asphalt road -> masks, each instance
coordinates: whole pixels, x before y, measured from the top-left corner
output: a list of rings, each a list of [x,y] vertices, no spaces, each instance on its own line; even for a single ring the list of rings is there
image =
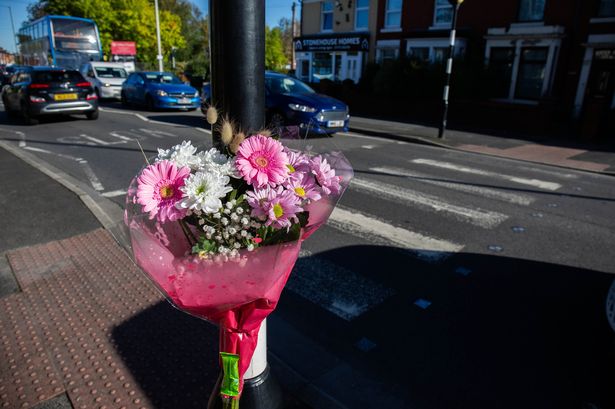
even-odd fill
[[[273,357],[312,386],[302,392],[308,402],[312,393],[327,401],[322,407],[375,408],[615,408],[615,335],[606,318],[605,303],[615,268],[615,178],[605,176],[349,133],[305,141],[316,150],[340,149],[350,159],[355,171],[354,180],[328,223],[307,241],[277,310],[269,319],[269,348]],[[40,157],[121,206],[128,183],[145,162],[135,139],[151,157],[158,147],[167,147],[188,139],[205,148],[211,145],[209,130],[200,112],[150,112],[123,109],[118,103],[105,103],[97,122],[81,118],[51,119],[31,128],[0,113],[0,139]]]

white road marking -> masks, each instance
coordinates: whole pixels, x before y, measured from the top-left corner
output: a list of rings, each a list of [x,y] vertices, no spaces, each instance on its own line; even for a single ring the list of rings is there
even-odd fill
[[[35,152],[50,154],[54,154],[53,152],[39,148],[27,146],[26,145],[23,149]]]
[[[110,145],[110,143],[86,134],[80,134],[79,136],[83,137],[81,138],[87,139],[91,141],[100,145]]]
[[[153,130],[145,128],[139,128],[139,131],[157,138],[170,137],[177,137],[177,135],[172,133],[167,132],[158,130]]]
[[[374,148],[375,147],[377,146],[374,145],[364,145],[360,146],[364,149],[366,149],[370,150]]]
[[[561,171],[552,171],[538,168],[534,167],[522,166],[519,168],[522,169],[534,172],[545,174],[551,176],[569,179],[578,179],[578,175],[573,174],[569,173],[564,173],[560,170]]]
[[[211,131],[204,128],[198,127],[193,128],[199,131],[204,133],[211,134]]]
[[[340,135],[358,138],[362,139],[366,139],[374,141],[379,141],[385,143],[390,143],[393,141],[379,137],[375,137],[371,136],[358,134],[353,132],[337,132],[336,135]]]
[[[441,260],[462,249],[463,245],[458,244],[439,239],[429,237],[395,226],[371,216],[351,211],[338,205],[334,210],[327,224],[333,227],[373,242],[381,243],[385,245],[392,245],[415,253],[419,258],[432,262]]]
[[[419,182],[432,185],[439,186],[453,190],[479,195],[490,198],[526,206],[534,202],[535,199],[527,195],[504,192],[498,189],[477,186],[461,182],[450,182],[439,180],[434,180],[433,176],[399,168],[387,167],[373,167],[369,169],[373,171],[397,176],[401,176],[411,178]]]
[[[467,173],[498,178],[504,179],[511,182],[535,187],[546,190],[555,191],[562,187],[560,184],[536,179],[529,179],[493,172],[461,166],[450,163],[427,159],[414,159],[410,161],[417,164],[422,164],[445,169],[453,170],[459,172]]]
[[[375,195],[381,197],[383,196],[405,205],[412,203],[417,206],[434,210],[439,213],[450,215],[459,220],[469,222],[477,226],[485,228],[490,228],[496,226],[509,217],[501,213],[478,209],[472,209],[444,202],[443,200],[435,196],[417,192],[394,185],[369,180],[357,177],[351,180],[351,189],[361,190]]]
[[[116,197],[121,196],[126,194],[128,192],[125,190],[113,190],[115,191],[111,191],[102,193],[102,196],[108,197],[108,198],[112,197]]]

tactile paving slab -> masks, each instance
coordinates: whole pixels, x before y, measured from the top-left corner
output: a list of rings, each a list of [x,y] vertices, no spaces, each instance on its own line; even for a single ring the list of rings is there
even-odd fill
[[[11,408],[30,407],[65,392],[74,408],[103,408],[204,407],[211,387],[217,375],[217,328],[173,309],[105,230],[99,229],[92,232],[67,239],[13,251],[6,254],[22,291],[0,299],[0,406]]]

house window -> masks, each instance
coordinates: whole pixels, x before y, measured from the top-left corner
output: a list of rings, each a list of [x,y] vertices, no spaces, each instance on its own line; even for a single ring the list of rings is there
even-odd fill
[[[448,0],[435,0],[434,19],[434,25],[438,26],[448,26],[452,23],[453,11],[453,7]]]
[[[333,27],[333,1],[324,1],[321,5],[321,31],[332,31]]]
[[[615,0],[601,0],[599,4],[598,12],[598,16],[601,17],[615,17]]]
[[[493,80],[490,84],[490,88],[491,96],[497,98],[508,98],[510,90],[510,85],[512,78],[512,71],[515,55],[515,51],[513,47],[493,47],[490,52],[489,67],[490,76]]]
[[[383,64],[394,61],[398,58],[399,52],[398,48],[378,48],[377,50],[377,54],[376,58],[378,63]]]
[[[547,0],[520,0],[519,10],[519,14],[518,18],[520,22],[536,22],[543,21],[544,16],[545,2]]]
[[[425,62],[430,60],[430,48],[428,47],[408,47],[408,49],[407,54],[410,59],[419,60],[417,61]]]
[[[521,54],[515,93],[515,98],[532,100],[539,99],[542,95],[543,84],[545,79],[546,67],[547,59],[549,51],[548,47],[529,47],[521,49]]]
[[[355,17],[355,30],[368,30],[369,5],[369,0],[357,0],[356,6]]]
[[[401,18],[402,4],[402,0],[387,0],[386,4],[385,15],[385,28],[397,28],[401,26]]]

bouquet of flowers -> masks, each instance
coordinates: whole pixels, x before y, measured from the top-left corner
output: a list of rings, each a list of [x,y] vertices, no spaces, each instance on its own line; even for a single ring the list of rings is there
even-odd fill
[[[288,148],[264,132],[247,137],[240,132],[225,138],[223,128],[223,151],[213,148],[201,151],[187,141],[166,150],[159,149],[157,157],[133,179],[127,195],[126,219],[136,261],[172,303],[180,309],[219,325],[221,360],[224,374],[221,387],[222,400],[236,408],[243,385],[243,378],[254,352],[261,323],[275,307],[299,253],[301,242],[326,221],[352,177],[352,168],[342,153],[318,154]]]

